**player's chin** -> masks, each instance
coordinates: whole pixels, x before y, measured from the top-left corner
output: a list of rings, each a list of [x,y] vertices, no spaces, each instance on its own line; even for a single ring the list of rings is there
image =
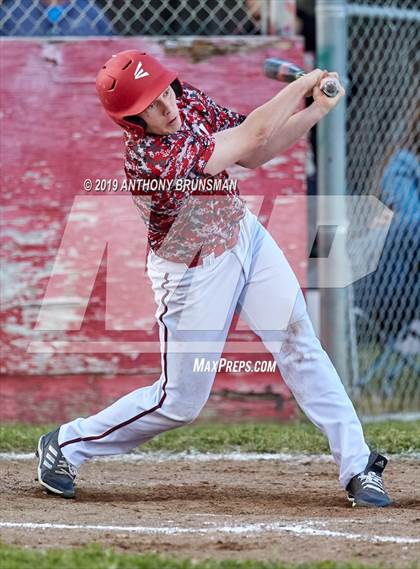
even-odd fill
[[[166,130],[168,134],[174,133],[178,131],[181,125],[181,122],[179,116],[171,123],[168,123],[166,126]]]

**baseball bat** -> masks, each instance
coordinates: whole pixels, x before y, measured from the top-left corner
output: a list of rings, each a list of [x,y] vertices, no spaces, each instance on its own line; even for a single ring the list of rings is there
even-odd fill
[[[268,58],[264,64],[264,74],[268,78],[287,83],[290,83],[305,75],[305,71],[298,66],[287,61],[275,58]],[[332,80],[326,81],[321,89],[326,96],[331,97],[337,96],[339,89],[336,81]]]

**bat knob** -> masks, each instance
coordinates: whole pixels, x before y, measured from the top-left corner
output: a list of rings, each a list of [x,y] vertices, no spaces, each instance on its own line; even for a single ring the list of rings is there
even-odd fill
[[[322,88],[322,92],[327,96],[332,98],[338,95],[339,91],[339,87],[335,81],[329,80],[330,81],[326,81]]]

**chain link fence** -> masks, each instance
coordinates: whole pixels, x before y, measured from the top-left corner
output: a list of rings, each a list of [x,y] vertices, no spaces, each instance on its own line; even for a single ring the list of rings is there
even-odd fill
[[[0,4],[0,34],[4,36],[40,36],[147,35],[238,35],[267,33],[269,16],[270,0],[96,0],[72,0],[68,1],[36,0],[3,0]]]
[[[375,195],[390,209],[389,213],[370,220],[370,235],[380,243],[385,232],[389,229],[377,270],[353,285],[353,328],[350,332],[355,346],[353,353],[353,396],[357,399],[358,409],[369,414],[420,411],[420,330],[419,295],[420,227],[419,163],[420,87],[419,83],[420,61],[420,11],[415,9],[416,3],[410,0],[394,2],[373,0],[365,2],[349,2],[347,7],[348,42],[347,53],[348,84],[347,93],[347,188],[350,195]],[[369,255],[366,251],[360,250],[360,255]]]

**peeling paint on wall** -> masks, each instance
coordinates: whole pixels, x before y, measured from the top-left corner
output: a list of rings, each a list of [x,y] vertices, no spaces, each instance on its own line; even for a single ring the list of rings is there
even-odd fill
[[[136,48],[164,58],[167,64],[178,70],[181,77],[207,92],[221,104],[246,113],[275,94],[281,85],[264,78],[261,69],[265,58],[277,56],[303,65],[302,41],[255,38],[240,41],[231,39],[181,42],[176,46],[151,38],[137,37],[70,41],[32,40],[7,41],[3,43],[2,74],[10,79],[0,86],[8,104],[1,114],[2,140],[2,229],[1,306],[2,310],[1,353],[2,420],[63,420],[80,411],[89,413],[136,386],[150,384],[159,373],[160,357],[158,353],[61,353],[55,349],[42,353],[27,350],[31,344],[39,342],[46,346],[59,342],[156,342],[158,338],[152,293],[146,275],[130,280],[145,270],[143,261],[130,255],[122,234],[118,251],[104,250],[94,270],[82,261],[98,244],[92,240],[101,215],[94,200],[74,199],[87,197],[82,187],[84,179],[110,178],[123,179],[123,145],[120,131],[105,115],[96,97],[95,84],[96,72],[109,55],[123,49]],[[304,195],[305,145],[304,141],[258,170],[232,169],[231,175],[238,178],[242,195],[250,195],[249,206],[259,213],[262,222],[268,222],[276,196]],[[255,377],[236,374],[220,374],[216,381],[212,405],[215,413],[229,414],[257,408],[263,416],[269,407],[273,416],[286,417],[293,414],[294,404],[280,405],[276,397],[287,402],[291,396],[277,374]],[[306,283],[306,218],[299,207],[288,204],[286,215],[280,217],[282,245],[302,285]],[[80,235],[76,246],[68,247],[64,258],[58,256],[70,217]],[[146,246],[143,226],[133,204],[131,212],[121,210],[125,223],[138,224],[139,247]],[[246,342],[255,338],[249,330],[231,331],[230,339]],[[112,321],[105,317],[105,300],[107,295],[118,309]],[[49,311],[48,327],[39,327],[40,309]],[[53,275],[55,280],[56,295],[44,300]],[[254,394],[268,394],[267,406],[256,404]],[[80,290],[82,279],[92,280],[92,287]],[[39,393],[47,394],[49,403],[40,404]],[[108,231],[121,234],[121,227],[111,227]],[[240,359],[240,354],[232,354],[231,358]],[[125,328],[130,317],[133,325]]]

